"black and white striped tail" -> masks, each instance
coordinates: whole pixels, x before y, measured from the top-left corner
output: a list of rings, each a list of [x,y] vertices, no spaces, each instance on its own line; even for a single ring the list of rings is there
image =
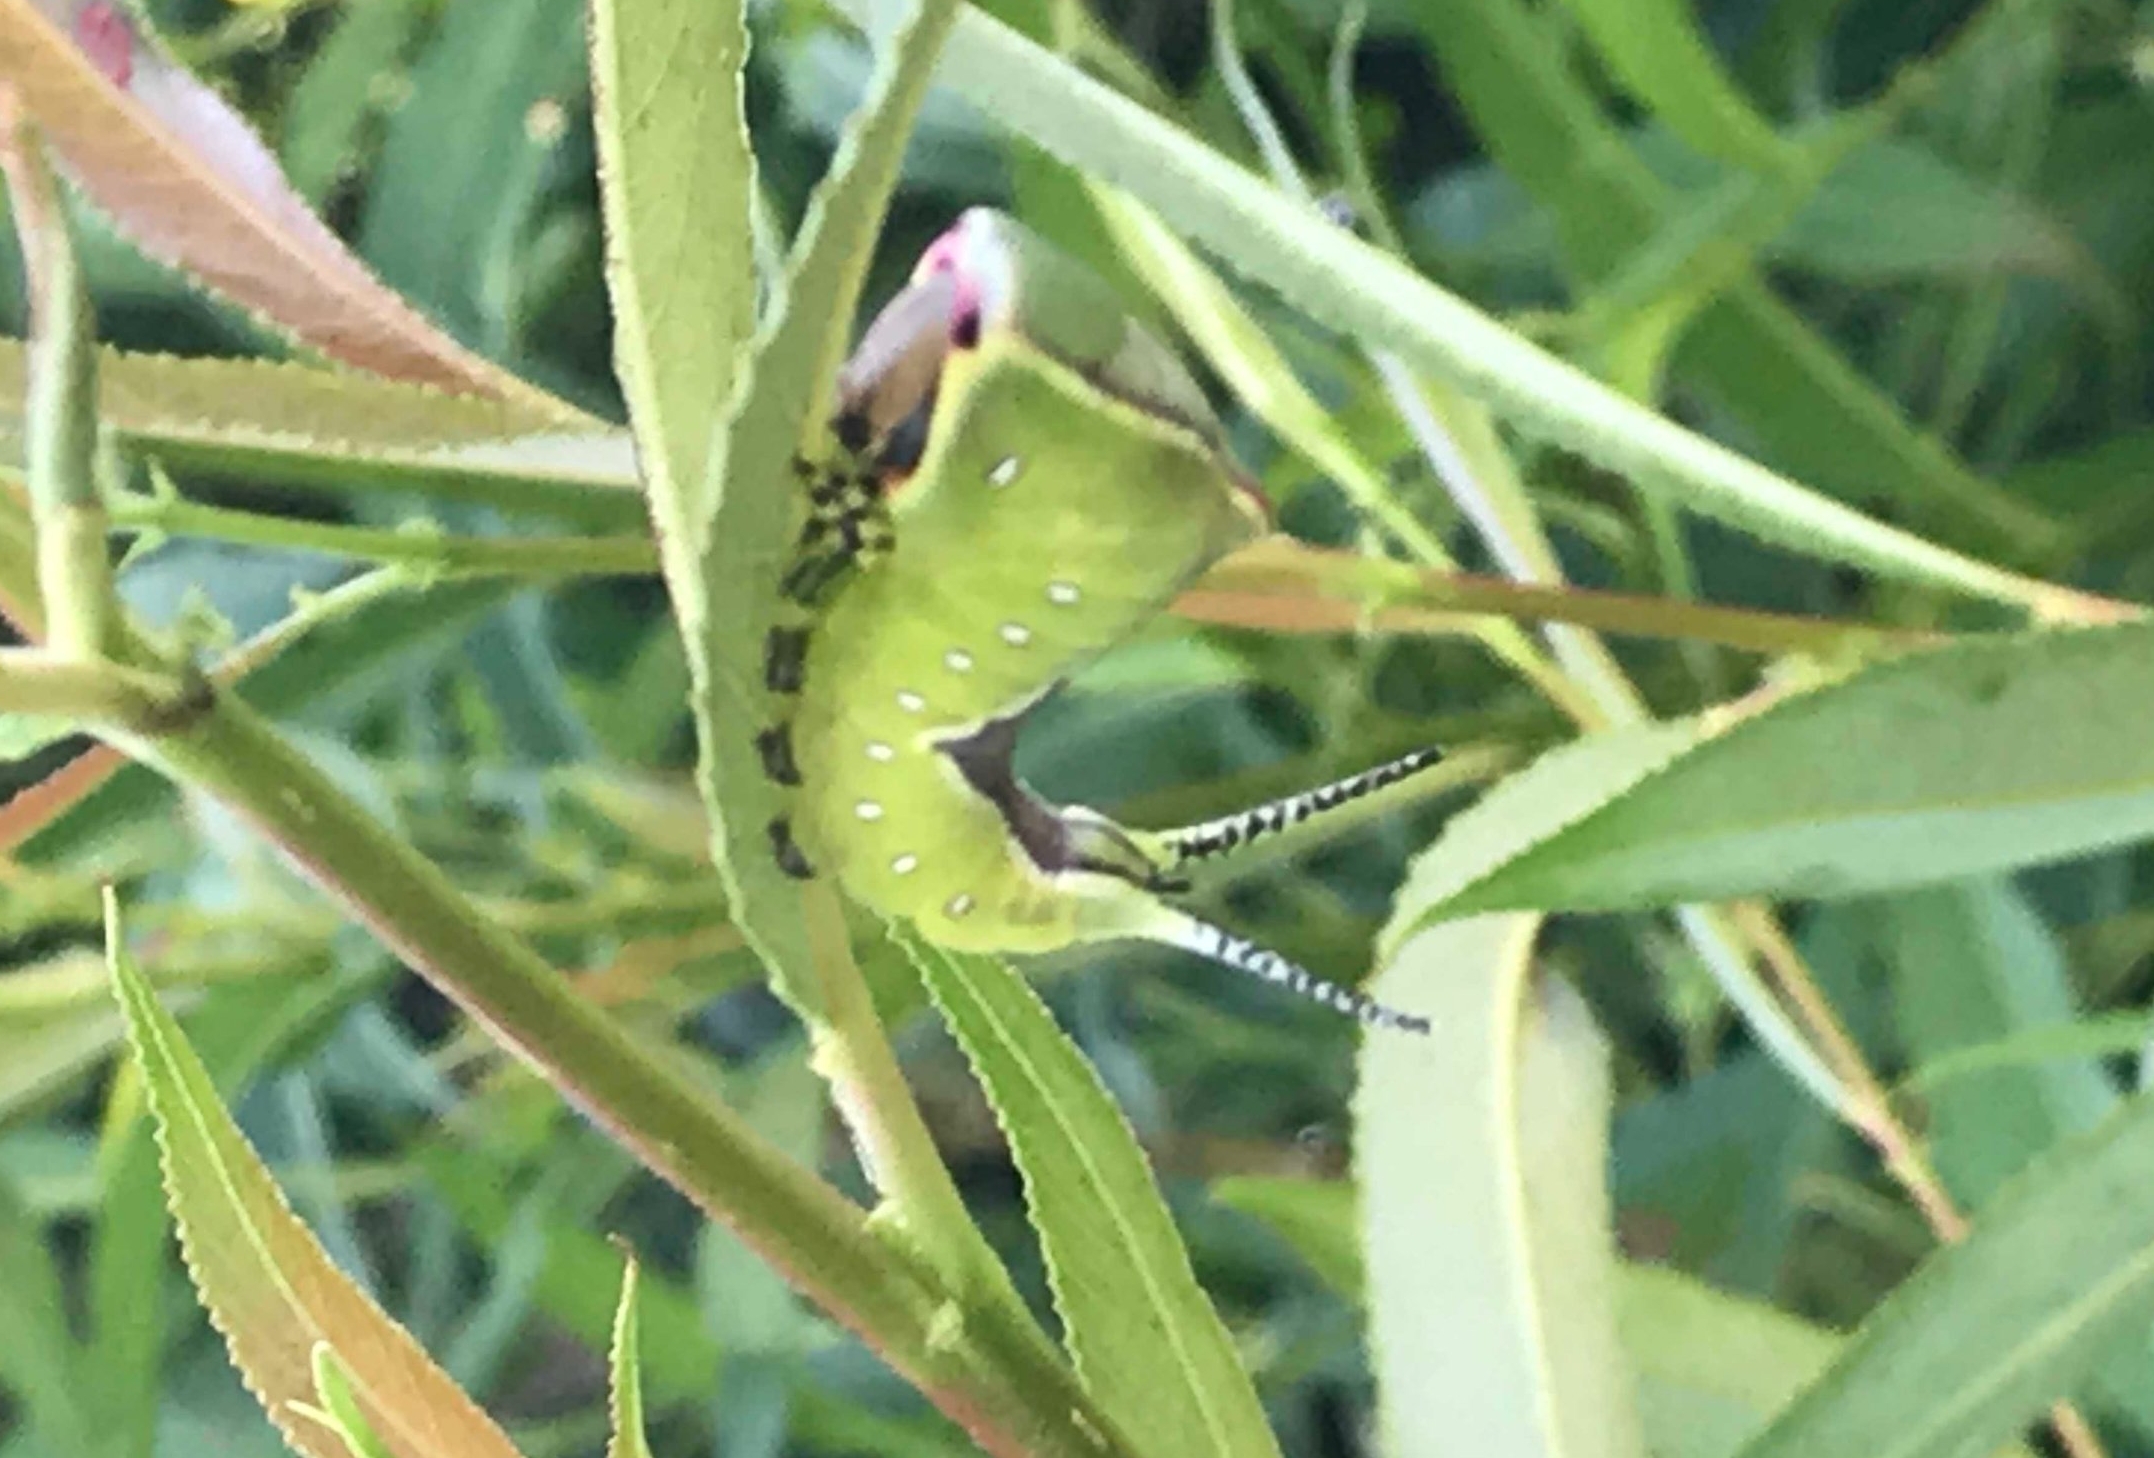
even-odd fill
[[[1221,818],[1167,833],[1165,838],[1171,858],[1166,871],[1191,862],[1217,856],[1299,824],[1313,816],[1328,812],[1396,783],[1438,762],[1443,757],[1440,748],[1424,748],[1332,783]]]
[[[1323,1003],[1368,1025],[1425,1035],[1432,1031],[1429,1018],[1402,1012],[1321,978],[1280,955],[1193,917],[1179,914],[1164,940],[1236,970],[1261,978],[1302,997]]]

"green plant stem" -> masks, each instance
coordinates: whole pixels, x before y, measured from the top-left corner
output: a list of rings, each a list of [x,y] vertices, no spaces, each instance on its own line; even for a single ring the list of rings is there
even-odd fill
[[[1575,587],[1563,582],[1547,585],[1429,569],[1298,545],[1290,550],[1254,547],[1220,563],[1175,603],[1177,613],[1195,620],[1279,632],[1339,632],[1364,624],[1377,631],[1424,632],[1456,630],[1468,616],[1560,623],[1622,635],[1714,644],[1770,655],[1800,654],[1836,662],[1936,644],[1937,635],[1911,630]],[[1554,699],[1557,706],[1572,711],[1571,699]]]
[[[25,639],[44,642],[46,622],[43,605],[37,589],[38,577],[35,536],[26,504],[19,495],[0,484],[0,611]]]
[[[41,648],[0,649],[0,712],[124,724],[140,730],[153,728],[163,718],[182,712],[188,687],[174,677],[140,672],[100,661],[86,661]]]
[[[981,1305],[999,1305],[1014,1321],[1031,1322],[1003,1268],[974,1223],[939,1152],[887,1034],[850,945],[837,896],[826,881],[805,886],[816,1005],[795,1009],[809,1028],[815,1069],[825,1079],[868,1173],[898,1223],[900,1235],[950,1281],[973,1292]]]
[[[75,252],[50,171],[34,133],[9,100],[0,119],[0,169],[5,171],[30,297],[30,333],[25,445],[40,592],[50,647],[63,656],[87,660],[101,656],[116,609],[95,472],[96,437],[94,324]]]
[[[898,1244],[878,1238],[861,1211],[791,1161],[607,1016],[589,1006],[540,958],[478,913],[443,873],[357,806],[259,717],[227,693],[217,693],[186,723],[154,737],[114,724],[104,731],[125,751],[226,805],[284,852],[317,885],[709,1216],[727,1225],[803,1292],[856,1332],[994,1455],[1100,1455],[1115,1451],[1104,1439],[1090,1440],[1091,1403],[1037,1329],[996,1303],[973,1303]]]
[[[409,568],[418,573],[451,576],[500,575],[543,579],[582,576],[646,575],[657,571],[656,548],[642,536],[528,536],[475,537],[452,534],[434,527],[370,528],[303,520],[218,507],[162,494],[121,497],[112,504],[111,521],[115,528],[211,538],[246,545],[338,556]]]

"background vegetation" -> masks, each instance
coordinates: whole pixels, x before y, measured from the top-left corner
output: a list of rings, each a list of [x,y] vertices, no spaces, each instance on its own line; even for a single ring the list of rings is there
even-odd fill
[[[188,1087],[138,994],[126,1006],[148,1060],[125,1076],[98,887],[117,882],[138,962],[328,1253],[534,1454],[600,1451],[620,1232],[643,1257],[643,1382],[658,1453],[971,1452],[949,1394],[988,1391],[1043,1419],[1035,1451],[1077,1451],[1096,1401],[1107,1451],[1170,1452],[1189,1413],[1213,1452],[1259,1452],[1196,1298],[1173,1287],[1178,1234],[1286,1454],[1984,1452],[2021,1430],[2078,1454],[2154,1452],[2148,1112],[2136,1100],[2149,969],[2147,638],[2124,619],[2154,564],[2148,302],[2154,299],[2154,9],[2093,0],[1455,3],[986,5],[1041,54],[965,18],[911,134],[884,227],[871,175],[909,122],[847,14],[799,3],[757,9],[744,90],[758,186],[744,190],[722,105],[640,175],[635,129],[594,120],[580,0],[150,5],[166,46],[259,128],[298,195],[462,351],[393,314],[279,203],[205,201],[250,161],[119,10],[52,8],[81,52],[201,163],[122,167],[125,131],[76,93],[31,6],[0,5],[0,69],[88,200],[72,212],[101,342],[132,353],[289,357],[288,335],[381,373],[496,397],[459,401],[350,379],[102,358],[105,496],[37,502],[109,515],[129,617],[234,678],[284,737],[179,743],[129,722],[104,733],[202,794],[11,714],[0,846],[0,1455],[281,1452],[172,1255],[142,1105]],[[709,649],[671,615],[623,441],[540,396],[623,422],[612,298],[640,331],[622,351],[646,461],[670,460],[677,525],[695,519],[704,455],[782,457],[798,427],[779,402],[714,446],[684,369],[723,383],[750,304],[714,257],[796,306],[761,373],[808,400],[817,327],[845,328],[853,238],[873,240],[872,303],[961,207],[1002,205],[1087,260],[1199,363],[1294,537],[1437,570],[1422,578],[1307,553],[1238,562],[1038,716],[1023,761],[1040,788],[1150,826],[1194,819],[1439,740],[1453,765],[1397,813],[1204,884],[1202,909],[1334,976],[1384,960],[1386,995],[1444,1018],[1437,1048],[1383,1039],[1185,958],[1116,948],[1025,968],[1142,1142],[1174,1223],[1166,1228],[1084,1070],[992,972],[862,939],[862,965],[925,1123],[912,1131],[868,1014],[777,957],[780,988],[822,1037],[818,1062],[728,913],[693,776]],[[478,963],[520,938],[632,1035],[640,1163],[447,1001],[433,922],[389,952],[256,833],[290,742],[481,909]],[[810,1286],[856,1297],[902,1381],[647,1167],[683,1157],[647,1094],[719,1089],[743,1126],[857,1198],[872,1190],[824,1079],[882,1113],[854,1120],[919,1248],[885,1260],[832,1234]],[[1167,1272],[1158,1320],[1185,1358],[1174,1383],[1070,1276],[1102,1211]],[[919,1159],[925,1133],[1027,1307],[1070,1334],[1082,1388],[1010,1312]],[[0,602],[21,638],[65,647],[63,603],[25,591],[29,517],[6,491]],[[915,1311],[868,1284],[915,1260],[968,1298],[957,1337],[892,1338]],[[551,1010],[508,1036],[571,1085],[606,1063],[610,1037]],[[781,263],[862,95],[885,109],[813,247]],[[697,1201],[782,1226],[784,1179],[706,1160]],[[1304,204],[1343,196],[1366,238],[1509,327],[1411,290]],[[620,95],[694,48],[622,22]],[[1082,70],[1203,143],[1181,153],[1072,78]],[[9,408],[9,443],[65,440],[70,416]],[[702,197],[731,188],[759,231],[695,226]],[[1655,425],[1627,396],[1755,457],[1773,476]],[[759,636],[714,596],[710,634],[752,654]],[[616,183],[611,291],[598,177],[602,138]],[[1098,1152],[1096,1189],[1050,1189],[1075,1149]],[[1035,1064],[1061,1134],[1012,1103]],[[30,327],[21,257],[0,264],[17,333]],[[671,226],[693,245],[670,271],[638,251]],[[154,660],[93,623],[88,646],[144,668]],[[702,562],[665,563],[677,602]],[[1525,340],[1614,386],[1596,392]]]

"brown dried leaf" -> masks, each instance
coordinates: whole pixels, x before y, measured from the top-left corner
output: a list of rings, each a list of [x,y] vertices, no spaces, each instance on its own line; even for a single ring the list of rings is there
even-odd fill
[[[189,273],[331,359],[385,376],[518,401],[559,417],[573,409],[458,344],[375,278],[287,184],[269,151],[242,118],[210,89],[135,34],[127,17],[111,0],[0,0],[0,83],[13,87],[73,179],[143,250]]]

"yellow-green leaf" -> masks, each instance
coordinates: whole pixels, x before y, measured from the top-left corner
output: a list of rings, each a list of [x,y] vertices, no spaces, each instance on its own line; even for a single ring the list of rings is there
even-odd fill
[[[313,1350],[313,1364],[319,1407],[311,1416],[328,1426],[343,1440],[351,1458],[395,1458],[368,1423],[358,1401],[350,1374],[329,1343],[320,1341]]]
[[[107,932],[111,975],[157,1122],[167,1191],[178,1225],[187,1267],[247,1386],[290,1445],[308,1458],[351,1458],[344,1440],[333,1428],[294,1410],[317,1402],[315,1348],[330,1345],[348,1375],[356,1409],[394,1458],[516,1458],[516,1451],[493,1421],[368,1296],[339,1271],[299,1219],[220,1102],[207,1070],[123,948],[116,902],[108,891]]]
[[[1785,161],[1788,152],[1767,121],[1731,81],[1701,30],[1694,8],[1685,0],[1566,0],[1566,6],[1601,56],[1632,94],[1696,151],[1741,165],[1769,169]]]
[[[632,1253],[625,1263],[609,1355],[611,1432],[606,1458],[652,1458],[645,1434],[639,1348],[638,1267]]]
[[[1837,1359],[1744,1452],[1750,1458],[1862,1453],[1879,1458],[1957,1458],[2002,1443],[2114,1354],[2127,1333],[2143,1334],[2154,1307],[2154,1202],[2144,1196],[2154,1179],[2154,1095],[2140,1094],[2097,1128],[2055,1144],[1986,1204],[1967,1239],[1933,1255],[1875,1309]]]
[[[699,785],[712,816],[713,854],[744,935],[770,968],[776,988],[800,1010],[816,1010],[810,930],[797,884],[777,870],[764,829],[784,808],[754,749],[755,730],[776,717],[760,664],[765,637],[779,610],[779,581],[803,505],[789,464],[807,437],[821,433],[864,276],[915,115],[958,7],[953,0],[919,0],[887,41],[874,81],[811,204],[790,258],[782,293],[754,342],[712,461],[707,492],[675,472],[653,473],[654,518],[686,522],[693,539],[664,545],[663,560],[692,669],[701,757]]]
[[[1391,952],[1372,994],[1428,1013],[1436,1023],[1432,1040],[1368,1037],[1355,1102],[1357,1171],[1362,1193],[1372,1354],[1389,1452],[1440,1453],[1468,1432],[1477,1451],[1562,1458],[1642,1458],[1645,1448],[1614,1326],[1614,1247],[1606,1170],[1610,1094],[1605,1046],[1582,1001],[1560,980],[1534,981],[1530,967],[1536,917],[1492,916],[1420,930]]]
[[[1411,898],[1430,916],[1498,909],[1609,910],[1748,896],[1839,896],[2038,864],[2154,836],[2154,739],[2145,732],[2146,705],[2154,695],[2154,625],[2137,625],[1980,639],[1903,657],[1735,720],[1711,717],[1602,735],[1553,752],[1458,817],[1413,869]]]
[[[1618,1328],[1636,1383],[1636,1399],[1648,1449],[1657,1458],[1729,1458],[1826,1367],[1845,1346],[1847,1339],[1757,1300],[1731,1295],[1675,1270],[1625,1262],[1615,1269]],[[1334,1289],[1351,1297],[1363,1286],[1356,1191],[1346,1181],[1311,1181],[1238,1176],[1214,1185],[1214,1198],[1261,1219],[1289,1242]],[[2031,1458],[2032,1449],[2017,1444],[2005,1450],[2019,1458]]]
[[[1093,1070],[1053,1020],[1029,984],[996,958],[950,952],[907,936],[904,941],[987,1093],[1020,1169],[1069,1346],[1087,1388],[1126,1431],[1137,1451],[1159,1458],[1255,1458],[1278,1449],[1233,1342],[1201,1287],[1136,1138]]]
[[[98,414],[103,428],[124,445],[177,471],[199,468],[272,485],[378,489],[392,485],[623,529],[642,523],[634,452],[627,433],[589,421],[571,426],[517,403],[290,363],[237,359],[187,359],[98,349]],[[27,366],[22,343],[0,339],[0,457],[20,459]]]
[[[659,479],[649,494],[664,536],[688,546],[700,522],[716,421],[733,398],[737,357],[755,326],[755,287],[750,207],[756,176],[743,113],[741,81],[748,39],[741,0],[600,0],[591,10],[591,65],[608,250],[607,282],[616,321],[614,360],[647,471]]]

